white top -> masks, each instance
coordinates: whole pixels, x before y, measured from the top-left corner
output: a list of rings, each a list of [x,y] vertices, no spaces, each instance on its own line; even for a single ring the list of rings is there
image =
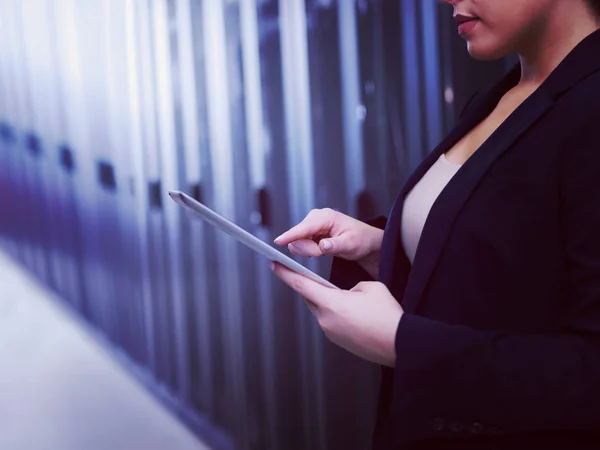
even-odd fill
[[[439,158],[413,188],[406,197],[403,207],[401,229],[402,227],[402,241],[406,255],[412,264],[414,259],[420,237],[428,215],[435,201],[447,184],[456,173],[460,169],[461,165],[450,163],[443,153]]]

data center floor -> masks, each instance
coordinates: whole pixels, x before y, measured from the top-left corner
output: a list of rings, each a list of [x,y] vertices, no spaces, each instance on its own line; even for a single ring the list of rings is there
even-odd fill
[[[15,450],[201,450],[207,448],[140,385],[119,366],[110,353],[62,308],[49,292],[0,250],[0,449]]]

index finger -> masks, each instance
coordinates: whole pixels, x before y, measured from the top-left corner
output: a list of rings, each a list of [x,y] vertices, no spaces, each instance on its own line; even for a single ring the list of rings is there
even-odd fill
[[[323,307],[330,301],[331,295],[337,292],[337,290],[323,285],[304,276],[274,261],[272,268],[273,272],[285,283],[291,288],[303,297],[318,307]]]
[[[285,245],[298,240],[305,239],[311,239],[313,236],[329,232],[332,226],[332,218],[325,210],[313,210],[307,215],[305,219],[275,239],[274,242],[278,245]]]

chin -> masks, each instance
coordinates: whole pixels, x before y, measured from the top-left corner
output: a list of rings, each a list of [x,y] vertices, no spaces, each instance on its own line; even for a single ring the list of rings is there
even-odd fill
[[[467,49],[471,57],[477,60],[484,61],[490,61],[497,60],[501,59],[511,53],[505,49],[495,46],[489,45],[485,45],[470,41],[467,44]]]

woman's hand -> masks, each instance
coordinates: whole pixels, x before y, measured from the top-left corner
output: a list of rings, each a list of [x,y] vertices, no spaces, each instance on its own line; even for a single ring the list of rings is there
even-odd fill
[[[362,282],[349,291],[339,290],[326,287],[299,274],[277,263],[272,263],[272,269],[279,278],[303,297],[316,317],[321,328],[331,341],[350,352],[366,360],[382,365],[394,367],[396,362],[395,343],[396,331],[403,312],[401,307],[384,284],[377,282]]]
[[[318,257],[326,255],[330,255],[357,262],[376,280],[379,267],[379,256],[383,234],[383,230],[373,227],[346,215],[328,208],[311,211],[304,220],[274,240],[277,245],[287,245],[292,254],[303,257]]]

